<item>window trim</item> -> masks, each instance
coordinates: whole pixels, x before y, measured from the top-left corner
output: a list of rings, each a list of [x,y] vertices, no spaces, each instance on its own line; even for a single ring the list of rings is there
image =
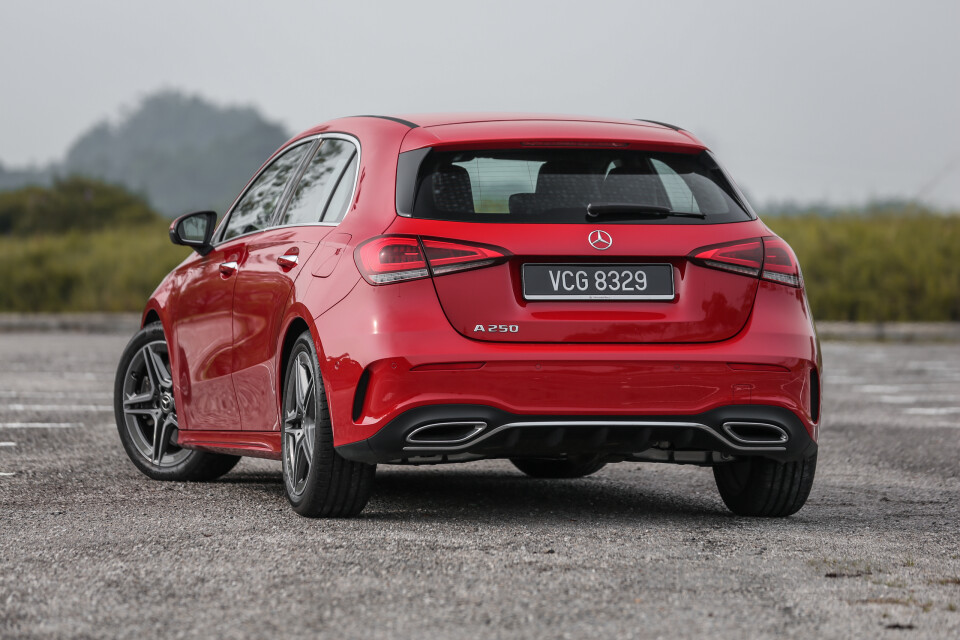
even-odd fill
[[[299,139],[276,152],[274,160],[266,164],[257,171],[231,205],[220,224],[214,232],[212,243],[214,247],[256,234],[275,229],[304,226],[323,226],[334,227],[342,223],[350,213],[349,208],[339,222],[294,223],[283,225],[276,224],[285,212],[294,189],[302,177],[308,165],[316,155],[317,148],[326,138],[346,140],[354,145],[357,159],[357,170],[355,174],[353,187],[349,201],[352,203],[355,198],[360,175],[362,149],[358,138],[345,132],[326,132]],[[285,187],[277,208],[267,227],[222,240],[229,220],[233,215],[237,205],[264,172],[282,155],[304,144],[312,145],[301,161],[294,176]],[[323,214],[326,215],[326,202]],[[342,174],[337,179],[342,179]]]

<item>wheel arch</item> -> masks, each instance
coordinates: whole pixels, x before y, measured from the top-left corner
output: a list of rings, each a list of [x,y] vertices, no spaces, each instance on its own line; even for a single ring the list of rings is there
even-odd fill
[[[316,326],[301,314],[291,308],[291,313],[285,321],[283,329],[280,333],[280,337],[276,370],[277,382],[276,389],[278,408],[282,408],[284,386],[287,368],[294,345],[299,337],[306,331],[310,333],[317,354],[319,375],[323,386],[333,429],[336,429],[333,418],[330,395],[328,391],[330,382],[325,369],[325,357],[323,347],[319,339]]]
[[[301,316],[294,316],[289,320],[283,333],[280,351],[280,356],[278,364],[277,378],[278,382],[277,389],[279,395],[278,400],[282,398],[284,376],[292,349],[296,341],[304,331],[309,331],[314,338],[314,342],[316,345],[316,339],[313,332],[307,322]]]
[[[161,322],[160,314],[156,309],[152,308],[148,308],[144,313],[142,319],[141,328],[144,328],[150,324],[158,322]]]

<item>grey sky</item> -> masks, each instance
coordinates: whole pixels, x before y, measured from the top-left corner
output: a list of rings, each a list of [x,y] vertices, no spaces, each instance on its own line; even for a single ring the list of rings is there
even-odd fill
[[[0,10],[0,162],[12,166],[56,160],[79,134],[106,115],[115,118],[158,88],[178,88],[226,104],[250,104],[294,131],[339,115],[459,110],[534,111],[659,119],[682,125],[703,138],[756,200],[787,199],[856,202],[887,196],[921,197],[931,203],[960,208],[960,2],[956,0],[897,2],[806,1],[801,3],[624,1],[474,2],[408,0],[400,2],[208,1],[3,0]]]

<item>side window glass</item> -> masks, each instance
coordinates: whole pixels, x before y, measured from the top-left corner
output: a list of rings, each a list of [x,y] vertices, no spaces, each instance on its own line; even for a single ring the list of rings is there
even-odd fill
[[[325,208],[338,184],[338,180],[347,165],[355,155],[356,148],[352,143],[341,139],[328,138],[324,139],[317,152],[307,167],[280,222],[281,225],[320,223]]]
[[[357,169],[358,157],[354,154],[348,166],[341,176],[328,205],[323,220],[325,222],[333,222],[338,223],[343,217],[348,209],[353,192]]]
[[[288,182],[296,172],[310,144],[306,143],[289,150],[279,157],[261,173],[234,208],[229,219],[222,238],[224,240],[263,229],[268,226],[276,210]]]

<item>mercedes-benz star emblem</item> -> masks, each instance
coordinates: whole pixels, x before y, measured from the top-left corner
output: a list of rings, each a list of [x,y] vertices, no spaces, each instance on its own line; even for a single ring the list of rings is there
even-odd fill
[[[602,230],[594,230],[589,234],[588,239],[589,243],[596,249],[601,251],[609,249],[612,245],[612,238],[609,233]]]

